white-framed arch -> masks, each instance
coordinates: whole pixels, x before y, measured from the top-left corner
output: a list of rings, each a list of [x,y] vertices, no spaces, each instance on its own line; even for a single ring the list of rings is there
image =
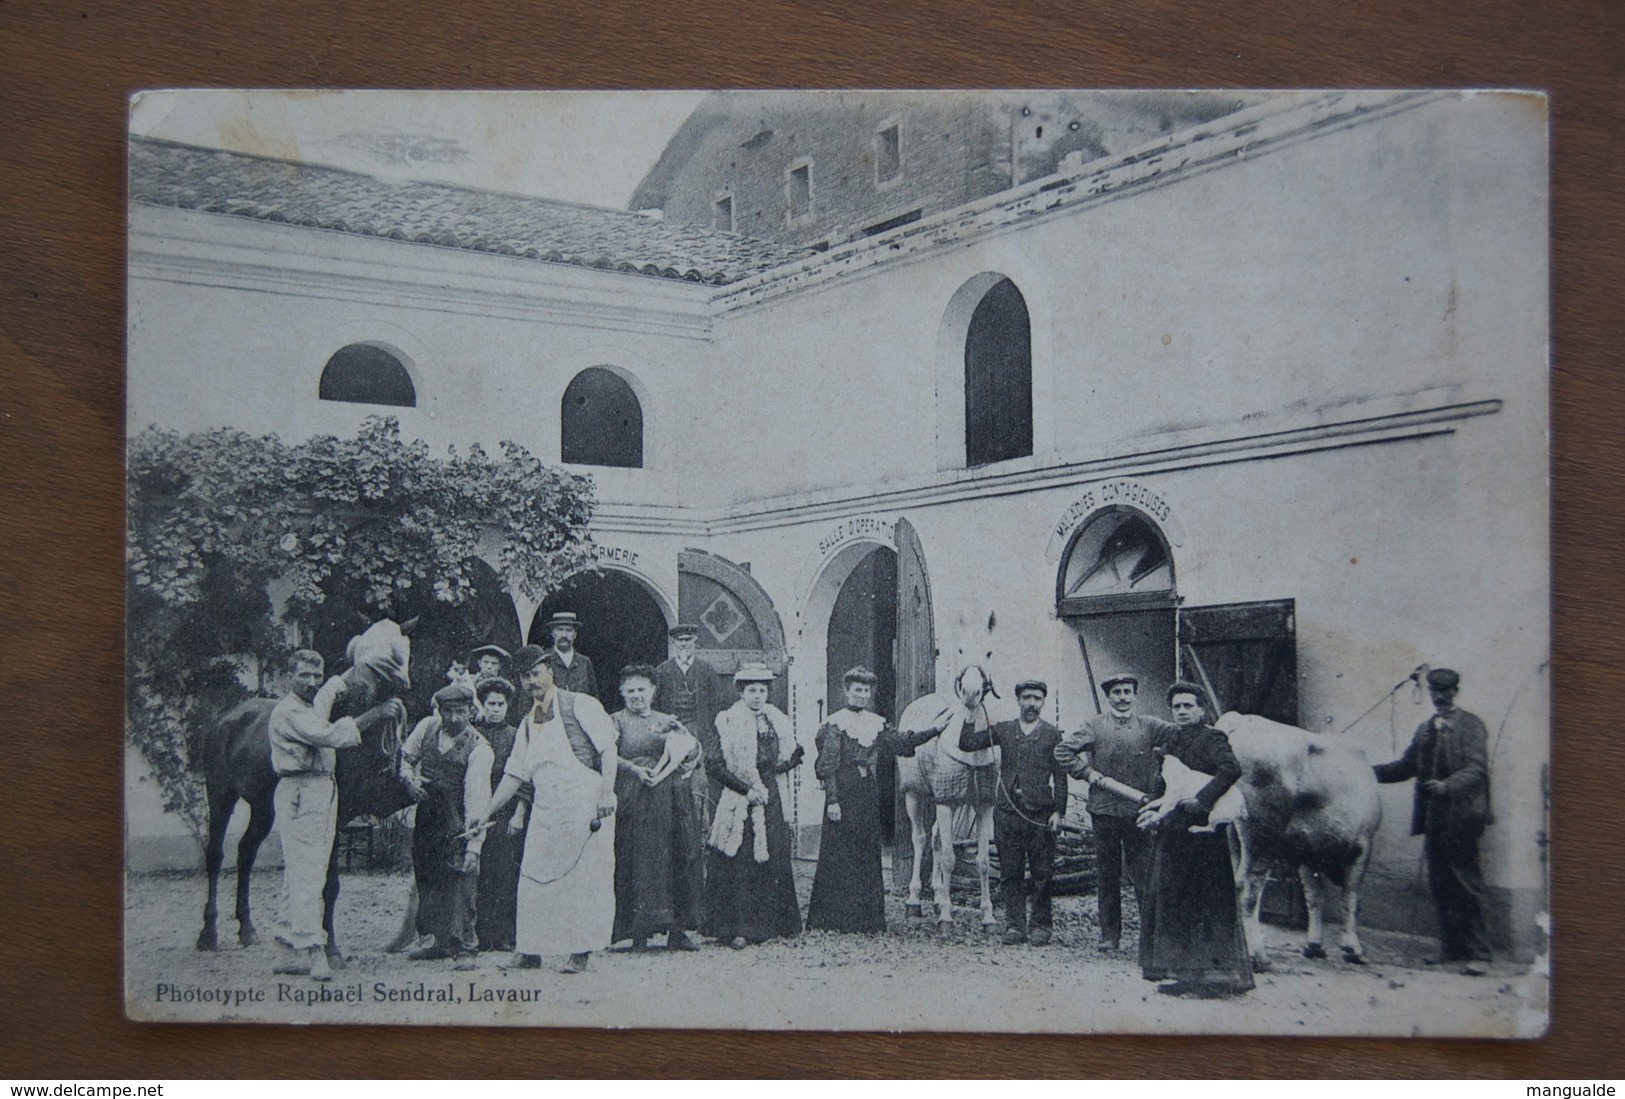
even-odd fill
[[[1033,449],[1030,459],[1009,459],[1009,463],[1041,460],[1056,449],[1057,436],[1054,418],[1056,311],[1049,281],[1054,275],[1041,269],[1015,248],[1016,239],[1004,236],[984,243],[958,257],[953,289],[941,304],[935,349],[936,463],[938,470],[966,470],[965,373],[965,346],[972,316],[985,295],[1001,280],[1008,279],[1022,295],[1029,316]]]
[[[393,415],[428,411],[438,395],[429,378],[428,365],[434,359],[427,344],[416,335],[393,320],[364,315],[351,317],[308,333],[296,344],[298,361],[308,365],[309,373],[301,376],[301,390],[317,401],[322,373],[332,356],[345,347],[359,345],[374,347],[389,353],[401,363],[413,386],[416,402],[412,407],[387,406]]]
[[[676,624],[678,603],[673,589],[664,581],[638,566],[626,562],[598,559],[571,571],[561,578],[561,582],[591,571],[613,571],[626,574],[652,597],[665,619],[668,627]],[[537,612],[545,598],[533,599],[511,584],[507,590],[518,614],[522,636],[528,632]]]
[[[554,365],[559,372],[558,389],[553,401],[556,407],[571,383],[585,371],[596,368],[607,371],[626,383],[639,403],[642,423],[642,471],[670,470],[675,456],[667,437],[667,425],[672,419],[669,403],[671,394],[664,388],[651,386],[650,379],[658,377],[654,364],[627,346],[609,342],[594,342],[572,350]],[[562,408],[554,428],[549,451],[553,460],[562,462]],[[597,473],[618,468],[571,465],[567,468],[587,470]]]

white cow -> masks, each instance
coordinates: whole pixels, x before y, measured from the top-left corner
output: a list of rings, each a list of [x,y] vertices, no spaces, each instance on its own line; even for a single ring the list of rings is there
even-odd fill
[[[1264,889],[1264,860],[1279,860],[1295,867],[1303,884],[1308,914],[1305,957],[1324,958],[1324,884],[1329,878],[1343,890],[1345,915],[1340,944],[1345,961],[1360,964],[1364,961],[1357,930],[1360,890],[1381,816],[1377,782],[1363,750],[1347,742],[1256,716],[1227,712],[1214,725],[1226,734],[1243,771],[1242,778],[1214,809],[1213,821],[1234,820],[1240,849],[1236,872],[1248,944],[1257,968],[1266,968],[1264,932],[1258,915]],[[1170,757],[1164,761],[1164,777],[1170,790],[1167,800],[1193,792],[1206,780]]]

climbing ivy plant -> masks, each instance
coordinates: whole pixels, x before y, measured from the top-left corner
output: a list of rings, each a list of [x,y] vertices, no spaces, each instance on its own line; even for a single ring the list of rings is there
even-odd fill
[[[154,769],[167,810],[180,814],[200,836],[207,822],[202,788],[188,761],[188,744],[207,720],[266,684],[262,672],[282,666],[290,633],[309,637],[319,618],[397,616],[428,599],[455,607],[478,595],[472,559],[483,555],[507,584],[538,600],[591,558],[587,527],[595,502],[591,480],[545,465],[516,443],[503,442],[500,457],[476,447],[437,456],[424,442],[403,440],[394,417],[368,417],[353,438],[319,436],[297,444],[228,429],[182,435],[154,427],[130,439],[127,460],[127,724],[129,737]]]

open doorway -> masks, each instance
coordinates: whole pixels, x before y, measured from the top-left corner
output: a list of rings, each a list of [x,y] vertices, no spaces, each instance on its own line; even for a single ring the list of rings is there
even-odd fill
[[[657,600],[635,577],[612,568],[596,572],[580,572],[568,578],[541,603],[530,623],[527,642],[549,648],[553,640],[545,625],[554,612],[571,611],[579,616],[581,625],[576,642],[577,650],[592,661],[598,684],[598,697],[611,712],[619,708],[618,677],[621,668],[634,663],[657,664],[667,656],[667,630],[670,624]]]
[[[1139,678],[1142,710],[1164,717],[1160,701],[1177,674],[1177,601],[1172,554],[1159,527],[1137,508],[1105,507],[1086,522],[1071,540],[1058,577],[1057,612],[1076,630],[1085,697],[1089,699],[1084,718],[1103,712],[1104,701],[1099,692],[1100,679],[1114,673],[1129,673]]]

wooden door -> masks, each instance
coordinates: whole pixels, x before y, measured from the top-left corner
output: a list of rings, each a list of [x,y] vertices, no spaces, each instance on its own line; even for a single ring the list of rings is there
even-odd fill
[[[765,663],[779,675],[770,689],[770,701],[782,710],[789,711],[786,648],[782,624],[766,593],[745,568],[708,551],[686,549],[679,552],[679,621],[699,624],[697,650],[718,675],[726,700],[736,698],[732,677],[741,664],[756,661]]]
[[[1260,715],[1288,725],[1299,725],[1295,631],[1295,602],[1289,599],[1179,609],[1180,675],[1204,687],[1217,714],[1228,711]]]
[[[898,519],[894,534],[897,550],[897,581],[895,711],[890,715],[894,721],[911,702],[935,690],[936,652],[930,586],[922,547],[916,531],[906,519]]]
[[[909,704],[936,689],[936,650],[930,585],[922,546],[915,530],[906,519],[898,519],[894,535],[897,551],[897,590],[894,712],[890,716],[895,721]],[[897,797],[894,811],[894,844],[892,848],[892,872],[894,885],[907,886],[912,870],[911,833],[902,798]]]

